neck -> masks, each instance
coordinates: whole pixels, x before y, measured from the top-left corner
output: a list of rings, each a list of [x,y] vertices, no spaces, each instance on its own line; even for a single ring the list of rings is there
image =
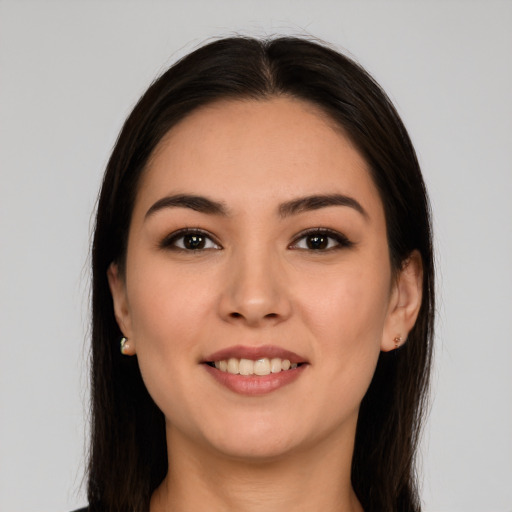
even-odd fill
[[[311,449],[297,450],[293,453],[269,459],[253,461],[230,457],[203,448],[195,441],[184,439],[177,433],[168,428],[167,435],[169,454],[169,469],[166,478],[152,496],[150,512],[193,512],[207,509],[211,511],[278,512],[289,510],[296,512],[364,512],[351,486],[350,474],[353,449],[353,437],[348,444],[342,439],[323,443]]]

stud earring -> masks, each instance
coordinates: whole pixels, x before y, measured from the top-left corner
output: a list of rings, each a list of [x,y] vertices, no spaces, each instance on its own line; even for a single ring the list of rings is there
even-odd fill
[[[122,337],[120,343],[120,348],[121,354],[126,355],[127,355],[126,352],[129,348],[129,343],[127,338],[126,337]]]
[[[400,336],[396,336],[393,341],[394,341],[395,345],[395,349],[398,349],[402,341],[402,337]]]

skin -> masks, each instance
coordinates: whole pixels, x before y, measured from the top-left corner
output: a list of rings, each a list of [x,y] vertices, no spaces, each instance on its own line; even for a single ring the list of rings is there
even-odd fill
[[[124,276],[113,263],[108,272],[117,320],[128,341],[125,354],[137,354],[142,374],[150,394],[165,415],[170,472],[151,500],[151,512],[204,510],[219,511],[362,511],[350,482],[350,468],[359,406],[371,380],[380,351],[394,350],[396,335],[405,339],[415,320],[421,303],[422,262],[415,252],[401,271],[393,273],[389,261],[383,206],[363,158],[340,130],[312,105],[285,96],[262,101],[224,101],[199,109],[180,122],[161,141],[143,175],[132,216]],[[309,363],[297,380],[273,392],[258,396],[239,395],[219,384],[201,364],[210,353],[239,344],[250,346],[272,344],[298,353]],[[159,199],[174,194],[196,194],[224,204],[228,215],[204,213],[185,207],[168,207],[146,214]],[[364,213],[351,206],[329,206],[281,215],[279,205],[306,196],[337,193],[357,200]],[[180,250],[181,238],[169,244],[169,235],[183,228],[199,228],[212,235],[204,250]],[[343,235],[350,243],[340,243],[331,238],[327,249],[309,249],[302,231],[322,227]]]

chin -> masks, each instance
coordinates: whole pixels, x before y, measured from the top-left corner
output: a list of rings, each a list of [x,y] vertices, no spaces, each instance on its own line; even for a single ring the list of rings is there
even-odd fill
[[[230,458],[243,459],[252,462],[263,462],[278,458],[287,454],[296,448],[304,442],[304,437],[302,433],[297,431],[297,424],[293,425],[280,421],[267,421],[261,420],[243,421],[243,425],[235,421],[228,426],[224,425],[213,432],[205,433],[207,441],[215,450]]]
[[[215,443],[214,447],[218,453],[228,458],[249,463],[266,463],[271,462],[286,456],[296,447],[294,443],[287,442],[283,440],[277,440],[262,439],[261,438],[249,440],[245,439],[240,439],[235,442],[225,442]]]

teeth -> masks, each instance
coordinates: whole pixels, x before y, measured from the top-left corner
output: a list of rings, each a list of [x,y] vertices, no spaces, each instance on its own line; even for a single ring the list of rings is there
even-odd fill
[[[254,362],[254,373],[261,376],[270,374],[270,362],[268,358],[264,358]]]
[[[238,374],[239,372],[239,360],[234,358],[230,358],[227,363],[227,372],[233,374]]]
[[[270,369],[272,373],[279,373],[282,369],[282,363],[281,359],[277,358],[273,358],[270,362]]]
[[[299,364],[295,363],[291,364],[289,360],[277,358],[264,358],[256,360],[231,358],[228,360],[215,361],[213,366],[223,372],[227,372],[231,374],[238,374],[246,376],[254,375],[263,376],[288,370],[297,368]]]
[[[246,359],[241,359],[239,363],[239,373],[242,375],[250,375],[254,373],[254,361]]]

